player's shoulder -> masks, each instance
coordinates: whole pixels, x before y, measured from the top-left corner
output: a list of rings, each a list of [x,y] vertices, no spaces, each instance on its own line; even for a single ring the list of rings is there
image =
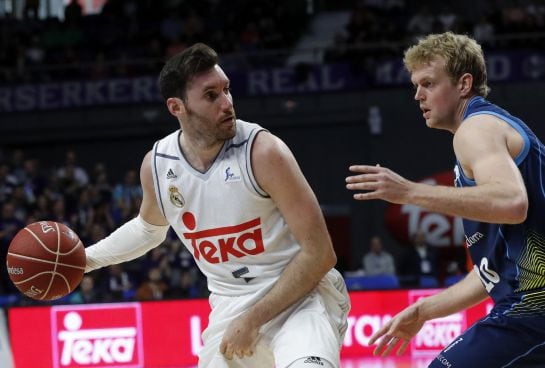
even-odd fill
[[[460,139],[467,140],[489,138],[504,135],[507,133],[508,124],[503,120],[492,114],[483,113],[476,115],[472,115],[463,120],[455,133],[454,138],[455,141]]]
[[[179,129],[178,129],[163,137],[157,141],[155,142],[154,147],[156,149],[160,148],[164,148],[165,146],[169,146],[173,144],[177,144],[181,130]]]
[[[144,156],[143,160],[142,160],[140,172],[141,179],[142,181],[144,177],[148,178],[146,177],[152,178],[152,164],[153,150],[149,150]]]
[[[272,158],[277,155],[281,155],[287,151],[287,147],[283,141],[278,137],[270,132],[266,130],[261,130],[257,132],[254,143],[252,147],[252,156],[257,157],[261,156],[263,159]]]
[[[237,119],[237,139],[242,139],[244,140],[262,131],[265,131],[268,130],[259,124],[246,121],[241,119]]]

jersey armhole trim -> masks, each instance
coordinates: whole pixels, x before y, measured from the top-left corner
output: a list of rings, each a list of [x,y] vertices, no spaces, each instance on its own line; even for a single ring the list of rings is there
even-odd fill
[[[494,116],[507,123],[519,133],[522,137],[524,142],[523,147],[521,151],[514,159],[515,163],[518,165],[525,159],[528,154],[530,147],[530,141],[528,135],[519,124],[518,124],[511,119],[503,115],[490,111],[481,111],[483,112],[478,112],[470,114],[467,118],[474,116],[483,114],[490,115]]]
[[[159,142],[158,140],[154,145],[153,147],[152,154],[152,175],[154,183],[156,198],[157,202],[159,203],[159,207],[163,215],[166,219],[166,216],[163,203],[160,189],[159,184],[158,172],[157,167],[157,159],[161,154],[157,153]]]
[[[456,164],[458,168],[460,177],[460,180],[464,179],[463,180],[467,185],[474,186],[476,185],[476,181],[467,177],[461,165],[457,159],[456,160]]]
[[[255,178],[253,171],[251,160],[251,154],[254,141],[258,133],[262,132],[267,130],[263,128],[254,128],[250,133],[247,141],[246,150],[246,170],[251,183],[254,190],[258,195],[264,198],[268,198],[270,197],[267,192],[262,189]]]

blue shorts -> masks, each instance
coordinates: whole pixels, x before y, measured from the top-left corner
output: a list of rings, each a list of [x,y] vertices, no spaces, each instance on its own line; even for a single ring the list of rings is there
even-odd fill
[[[466,368],[470,367],[489,368],[511,367],[522,368],[545,368],[545,311],[540,315],[506,315],[493,310],[488,316],[477,322],[464,333],[458,337],[437,356],[430,364],[429,368]]]

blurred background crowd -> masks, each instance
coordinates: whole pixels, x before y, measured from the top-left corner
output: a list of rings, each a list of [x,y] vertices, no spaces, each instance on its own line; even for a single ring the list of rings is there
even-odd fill
[[[398,54],[408,42],[428,33],[450,30],[471,35],[486,48],[544,47],[545,4],[539,0],[515,1],[444,2],[405,0],[318,1],[306,0],[293,1],[285,0],[235,0],[231,1],[211,0],[197,1],[173,0],[157,2],[150,0],[95,0],[95,12],[88,14],[82,5],[89,1],[79,0],[65,0],[63,9],[53,16],[43,7],[54,0],[2,0],[4,8],[13,10],[0,16],[0,79],[2,83],[31,83],[78,78],[98,79],[108,77],[125,77],[144,74],[155,74],[165,59],[195,42],[205,42],[222,54],[224,63],[233,62],[239,67],[282,65],[286,60],[286,50],[292,48],[308,30],[308,26],[319,11],[338,10],[344,14],[341,27],[336,26],[330,36],[335,40],[325,53],[325,61],[349,61],[361,67],[380,62],[381,58]],[[21,16],[15,18],[14,9],[19,9]],[[472,12],[466,11],[468,5]]]
[[[449,30],[472,35],[488,50],[544,49],[545,45],[545,2],[536,0],[516,1],[444,2],[405,0],[314,1],[310,0],[192,0],[153,1],[149,0],[61,0],[61,9],[54,8],[55,0],[0,0],[0,88],[72,80],[99,80],[157,74],[166,59],[195,42],[207,42],[220,53],[223,62],[241,71],[288,65],[295,49],[313,54],[312,62],[325,63],[346,62],[363,73],[371,73],[387,58],[398,57],[407,44],[428,33]],[[81,164],[77,145],[65,150],[63,159],[56,162],[46,161],[29,146],[5,142],[0,153],[0,229],[1,265],[5,264],[7,248],[14,235],[28,223],[42,220],[61,221],[76,231],[85,245],[91,245],[137,214],[142,195],[137,164],[133,169],[120,172],[108,162],[98,161],[91,165]],[[87,274],[78,290],[61,301],[70,303],[203,297],[207,295],[206,285],[189,252],[174,234],[169,234],[166,242],[138,260]],[[410,287],[438,287],[448,285],[464,275],[468,270],[463,246],[445,258],[442,251],[428,245],[425,233],[415,232],[403,253],[392,251],[391,239],[370,231],[365,239],[355,240],[362,251],[359,257],[339,260],[351,288]],[[0,293],[3,303],[33,303],[18,296],[2,266]],[[312,27],[318,17],[326,19],[324,39],[330,40],[316,45],[302,40],[320,37]],[[375,277],[368,286],[359,276]],[[296,67],[305,65],[308,59],[300,58]]]

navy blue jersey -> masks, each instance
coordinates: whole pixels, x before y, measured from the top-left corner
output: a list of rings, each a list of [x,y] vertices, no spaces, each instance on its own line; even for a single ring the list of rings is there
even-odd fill
[[[529,203],[527,218],[523,223],[514,225],[484,223],[470,220],[463,220],[467,246],[476,270],[497,307],[504,304],[504,312],[514,315],[543,314],[545,309],[545,160],[545,147],[523,121],[479,96],[471,99],[462,119],[481,114],[493,115],[504,121],[517,130],[524,140],[523,148],[514,160],[522,175],[527,191]],[[467,179],[458,161],[455,167],[455,186],[460,187],[476,185],[475,180]]]

